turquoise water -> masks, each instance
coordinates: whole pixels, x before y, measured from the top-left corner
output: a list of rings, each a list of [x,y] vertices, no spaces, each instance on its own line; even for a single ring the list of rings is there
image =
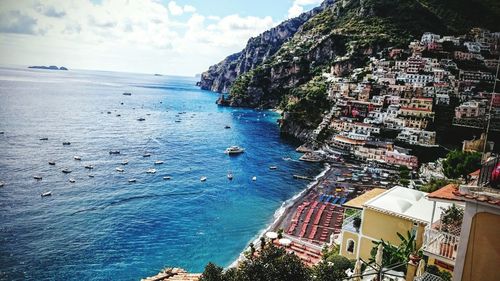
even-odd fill
[[[200,273],[208,260],[227,267],[245,247],[273,218],[274,213],[282,203],[304,188],[307,183],[293,179],[292,174],[316,175],[322,167],[297,161],[299,155],[293,150],[297,144],[279,137],[278,115],[272,112],[218,107],[215,103],[217,95],[194,87],[196,79],[189,78],[103,72],[75,71],[61,72],[57,71],[2,68],[0,72],[0,132],[0,180],[6,184],[0,190],[0,280],[134,280],[157,273],[163,266],[176,266]],[[238,145],[247,149],[243,155],[231,157],[222,152],[229,145]],[[125,158],[129,161],[122,174],[115,170]],[[52,196],[42,198],[39,194],[51,190]],[[109,150],[119,150],[121,155],[109,155]],[[156,174],[146,174],[148,168],[156,168]],[[227,171],[232,171],[234,180],[227,180]],[[62,174],[64,167],[73,170],[71,174]],[[95,166],[91,172],[83,167],[88,164]],[[270,171],[269,165],[278,165],[278,170]],[[163,165],[154,165],[155,159],[164,161]],[[41,181],[33,180],[34,175],[43,176]],[[71,146],[62,146],[63,141],[71,141]],[[48,161],[56,161],[56,166],[48,166]],[[74,155],[81,156],[81,161],[73,160]],[[123,96],[122,92],[131,92],[132,96]],[[142,157],[145,152],[152,154],[149,158]],[[199,181],[202,176],[208,177],[206,182]],[[137,179],[137,183],[128,183],[131,178]],[[146,118],[144,122],[136,121],[140,117]],[[167,174],[172,180],[162,180]]]

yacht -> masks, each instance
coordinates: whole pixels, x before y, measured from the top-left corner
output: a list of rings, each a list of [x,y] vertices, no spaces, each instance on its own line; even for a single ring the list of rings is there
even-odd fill
[[[164,175],[163,180],[170,180],[171,178],[171,176],[165,176]]]
[[[230,146],[232,147],[228,147],[225,151],[225,153],[229,155],[234,154],[239,154],[244,152],[244,149],[238,146]]]
[[[128,182],[131,183],[135,183],[136,181],[136,179],[129,179]]]
[[[119,172],[124,172],[124,169],[119,167],[118,166],[115,170]]]
[[[151,174],[152,174],[156,173],[156,169],[151,168],[147,170],[146,173]]]
[[[76,160],[80,161],[81,159],[81,157],[79,156],[74,156],[74,160]]]
[[[72,172],[70,169],[65,168],[65,169],[62,170],[63,173],[68,174]]]
[[[32,177],[36,180],[42,180],[42,177],[40,176],[34,176]]]
[[[204,176],[200,178],[200,181],[205,182],[207,179],[208,178]]]
[[[48,164],[50,165],[54,165],[57,164],[53,161],[49,161]]]
[[[61,144],[66,145],[71,145],[71,143],[69,142],[64,142]]]
[[[86,164],[85,169],[89,169],[90,170],[95,168],[91,165],[87,165]]]
[[[76,182],[75,179],[71,178],[69,180],[70,183],[75,183]]]
[[[49,139],[47,137],[43,137],[38,140],[44,141],[47,141]]]
[[[164,163],[164,161],[158,160],[153,163],[156,165],[160,165]]]
[[[129,161],[127,160],[125,160],[121,162],[121,165],[128,165]]]
[[[112,155],[116,155],[120,154],[120,151],[116,150],[109,151],[109,154]]]
[[[44,197],[51,196],[51,191],[47,191],[49,192],[45,192],[41,194],[41,197]]]

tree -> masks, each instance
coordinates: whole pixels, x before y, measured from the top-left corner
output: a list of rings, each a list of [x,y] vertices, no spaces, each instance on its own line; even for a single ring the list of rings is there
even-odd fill
[[[454,181],[446,179],[444,179],[432,178],[429,182],[423,185],[420,189],[420,191],[426,192],[430,193],[435,191],[451,183],[454,183]]]
[[[468,174],[480,168],[481,164],[481,154],[476,152],[464,152],[455,150],[450,152],[449,152],[446,158],[443,162],[443,171],[446,177],[456,179],[460,177],[467,178]]]
[[[350,268],[351,269],[355,268],[353,262],[342,256],[338,254],[338,248],[335,247],[330,250],[326,249],[322,250],[322,260],[320,263],[313,267],[313,276],[315,276],[314,280],[319,281],[331,281],[342,280],[347,277],[345,271]]]
[[[204,271],[201,276],[199,280],[202,281],[225,281],[224,277],[223,268],[216,265],[210,262],[206,265],[206,266]]]
[[[396,233],[400,239],[401,243],[397,246],[383,240],[377,242],[373,242],[374,246],[371,251],[371,257],[370,262],[374,262],[375,258],[378,248],[379,244],[383,244],[383,251],[382,266],[393,267],[397,270],[404,271],[408,262],[409,258],[411,254],[416,252],[416,244],[415,235],[408,231],[406,237],[399,233]]]

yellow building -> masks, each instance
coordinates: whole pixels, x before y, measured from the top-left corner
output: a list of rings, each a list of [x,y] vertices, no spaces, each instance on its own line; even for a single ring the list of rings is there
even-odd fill
[[[370,252],[374,246],[373,242],[383,240],[395,245],[400,245],[400,240],[397,234],[398,232],[404,235],[409,231],[415,234],[418,249],[422,246],[423,236],[425,226],[431,221],[433,216],[439,219],[441,208],[434,209],[433,203],[426,198],[427,193],[422,192],[402,187],[395,187],[389,190],[374,189],[342,205],[347,209],[346,214],[350,214],[345,219],[342,228],[341,237],[340,254],[349,259],[355,259],[360,258],[367,261],[371,256]],[[447,208],[451,204],[445,203],[435,203],[440,207]],[[360,221],[356,217],[361,218],[361,223],[357,229],[355,221]]]

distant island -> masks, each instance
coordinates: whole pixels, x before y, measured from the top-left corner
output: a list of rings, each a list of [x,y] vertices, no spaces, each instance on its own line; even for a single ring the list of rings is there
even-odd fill
[[[28,68],[36,69],[40,69],[55,70],[63,70],[67,71],[68,70],[67,68],[63,66],[59,67],[52,65],[50,66],[29,66]]]

